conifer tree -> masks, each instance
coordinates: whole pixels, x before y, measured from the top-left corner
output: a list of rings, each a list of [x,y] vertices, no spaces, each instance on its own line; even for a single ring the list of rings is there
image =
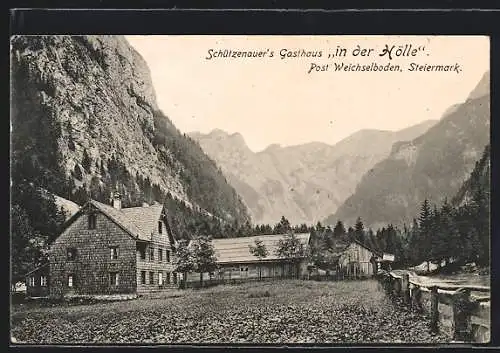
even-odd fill
[[[333,237],[336,239],[344,239],[344,238],[346,235],[346,230],[343,223],[339,220],[336,224],[333,230]]]
[[[419,229],[417,245],[418,246],[417,251],[422,261],[429,261],[429,255],[431,234],[432,230],[431,207],[428,199],[425,199],[421,206],[421,210],[419,215],[419,219],[418,228]],[[427,270],[430,271],[429,262],[427,264]]]
[[[430,229],[428,236],[429,241],[428,246],[428,251],[427,260],[437,264],[439,267],[441,257],[442,257],[441,251],[442,246],[441,244],[444,236],[442,232],[443,231],[439,212],[436,205],[433,205],[430,217]]]
[[[362,243],[364,243],[365,239],[365,234],[364,225],[360,217],[358,217],[355,224],[355,238]]]
[[[290,221],[283,216],[282,216],[279,222],[280,223],[277,223],[274,229],[274,234],[286,234],[286,233],[291,231]]]
[[[90,173],[90,169],[92,162],[91,158],[88,154],[86,149],[84,149],[83,152],[82,162],[82,166],[87,173]]]

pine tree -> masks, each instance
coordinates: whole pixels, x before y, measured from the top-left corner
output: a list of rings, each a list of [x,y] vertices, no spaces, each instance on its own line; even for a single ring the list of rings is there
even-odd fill
[[[419,242],[420,232],[417,219],[414,218],[412,225],[409,230],[408,243],[408,248],[409,260],[412,265],[418,265],[421,261],[420,246]]]
[[[445,199],[442,205],[439,213],[440,215],[440,230],[439,234],[442,238],[439,244],[440,261],[445,260],[445,264],[447,264],[450,258],[457,258],[461,256],[461,247],[464,245],[463,240],[460,235],[456,220],[457,211],[449,204],[447,199]]]
[[[92,162],[91,158],[88,154],[86,149],[84,149],[83,152],[82,162],[82,166],[87,173],[90,173],[91,170],[90,169]]]
[[[438,210],[436,205],[433,205],[430,217],[430,223],[429,244],[429,248],[427,260],[440,265],[441,260],[442,256],[442,242],[444,237],[440,214]]]
[[[348,241],[352,241],[356,239],[355,235],[355,231],[354,228],[350,227],[349,227],[346,234],[346,237]]]
[[[283,216],[282,216],[279,223],[277,224],[276,225],[274,229],[274,234],[285,234],[291,230],[290,222]]]
[[[370,228],[369,228],[366,234],[366,238],[365,242],[368,247],[372,249],[377,249],[377,245],[374,238],[374,234],[372,229]]]
[[[342,239],[344,238],[346,234],[346,230],[342,222],[342,221],[339,220],[336,224],[333,230],[333,237],[336,239]]]
[[[81,169],[79,165],[77,164],[75,164],[73,171],[73,175],[77,180],[82,181],[83,177]]]
[[[104,167],[104,163],[102,159],[101,159],[100,163],[100,167],[99,168],[101,176],[105,176],[106,174],[105,168]]]
[[[379,251],[382,252],[387,252],[387,230],[385,227],[381,227],[383,228],[377,230],[376,237]]]
[[[430,260],[428,256],[430,249],[430,241],[432,232],[431,207],[427,198],[422,204],[420,213],[419,217],[419,221],[418,228],[419,226],[418,241],[418,247],[417,251],[422,261],[428,261]],[[429,261],[428,263],[428,271],[429,269]]]
[[[490,230],[490,220],[489,222],[490,215],[489,204],[490,202],[489,191],[485,190],[482,185],[479,185],[473,196],[472,205],[472,213],[474,217],[474,229],[477,234],[478,242],[476,247],[478,250],[478,262],[482,265],[486,265],[490,263],[489,254]]]
[[[364,243],[365,239],[365,234],[364,225],[360,217],[358,217],[355,224],[355,238],[362,243]]]

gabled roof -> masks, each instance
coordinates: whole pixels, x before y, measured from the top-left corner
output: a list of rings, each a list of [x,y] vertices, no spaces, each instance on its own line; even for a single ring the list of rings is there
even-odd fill
[[[259,235],[255,236],[233,238],[213,239],[212,241],[217,259],[217,263],[237,263],[254,262],[258,261],[258,258],[251,254],[249,249],[249,245],[255,246],[255,240],[261,240],[265,246],[268,252],[268,256],[262,260],[264,261],[281,260],[275,253],[277,249],[278,241],[286,235]],[[294,234],[305,247],[309,244],[310,234],[308,233]]]
[[[127,230],[130,234],[139,239],[147,241],[151,240],[151,235],[157,225],[157,222],[161,217],[163,209],[163,205],[159,204],[156,204],[149,206],[136,207],[117,209],[109,205],[104,204],[94,200],[91,200],[90,202],[109,217],[115,222]]]
[[[161,218],[163,209],[163,205],[159,204],[154,204],[154,205],[143,207],[134,207],[121,209],[121,210],[129,220],[132,223],[139,229],[140,235],[148,235],[150,236],[157,226],[157,222]]]
[[[151,240],[151,234],[144,234],[125,213],[122,209],[117,209],[109,205],[104,204],[94,200],[90,200],[90,203],[111,219],[125,230],[131,235],[136,238],[144,240]]]
[[[352,243],[355,243],[363,247],[373,253],[379,257],[382,257],[383,255],[382,253],[373,249],[372,249],[361,242],[359,240],[355,239],[351,241],[351,242],[348,246]]]
[[[94,200],[90,200],[76,213],[67,221],[63,227],[63,230],[67,228],[76,218],[80,216],[87,207],[87,205],[92,205],[104,214],[129,234],[135,239],[145,241],[150,241],[153,232],[157,226],[157,221],[161,219],[163,215],[163,205],[159,204],[148,206],[125,208],[118,209]],[[167,232],[173,245],[175,240],[169,230],[170,228],[167,223]]]
[[[37,271],[47,267],[49,266],[49,263],[44,263],[46,264],[41,265],[30,271],[25,274],[24,277],[26,277]]]

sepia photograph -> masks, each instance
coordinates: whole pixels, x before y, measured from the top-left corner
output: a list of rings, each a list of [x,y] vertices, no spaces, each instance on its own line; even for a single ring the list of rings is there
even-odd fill
[[[315,35],[82,35],[14,35],[10,39],[10,345],[151,345],[440,344],[477,344],[491,342],[490,237],[490,39],[486,36]]]

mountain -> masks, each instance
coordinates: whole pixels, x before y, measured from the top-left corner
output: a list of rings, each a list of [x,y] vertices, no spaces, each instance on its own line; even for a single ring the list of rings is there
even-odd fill
[[[433,125],[436,121],[426,121],[400,131],[362,130],[333,145],[317,142],[313,142],[301,145],[284,147],[277,144],[272,144],[262,151],[256,153],[249,149],[240,133],[230,134],[218,129],[206,134],[195,132],[189,134],[220,167],[229,182],[240,195],[247,206],[255,223],[266,224],[276,224],[283,215],[293,224],[307,223],[312,224],[321,221],[341,204],[354,190],[362,175],[378,162],[389,155],[393,143],[402,140],[410,140],[422,134]]]
[[[140,205],[144,202],[164,201],[181,233],[186,235],[186,227],[190,226],[193,234],[195,218],[225,222],[243,223],[249,220],[247,209],[233,188],[229,185],[217,166],[192,139],[178,131],[169,118],[159,110],[147,64],[122,36],[14,36],[11,40],[11,73],[12,169],[14,202],[16,198],[16,186],[27,182],[81,205],[89,195],[103,202],[108,202],[112,191],[118,188],[122,195],[124,206]]]
[[[375,165],[370,171],[363,176],[354,193],[340,206],[335,214],[327,218],[327,223],[332,224],[340,219],[351,225],[360,216],[365,224],[376,228],[391,223],[400,225],[404,222],[409,224],[418,212],[418,207],[425,198],[438,205],[444,197],[453,198],[473,169],[476,161],[479,160],[485,147],[489,142],[490,136],[489,132],[490,122],[489,72],[487,72],[465,102],[450,108],[438,123],[422,135],[408,142],[395,143],[389,156]]]
[[[465,181],[451,201],[451,204],[455,206],[461,206],[468,203],[472,200],[479,190],[488,193],[488,198],[489,200],[490,184],[491,162],[491,146],[488,144],[485,148],[480,160],[476,162],[472,171],[468,179]]]

